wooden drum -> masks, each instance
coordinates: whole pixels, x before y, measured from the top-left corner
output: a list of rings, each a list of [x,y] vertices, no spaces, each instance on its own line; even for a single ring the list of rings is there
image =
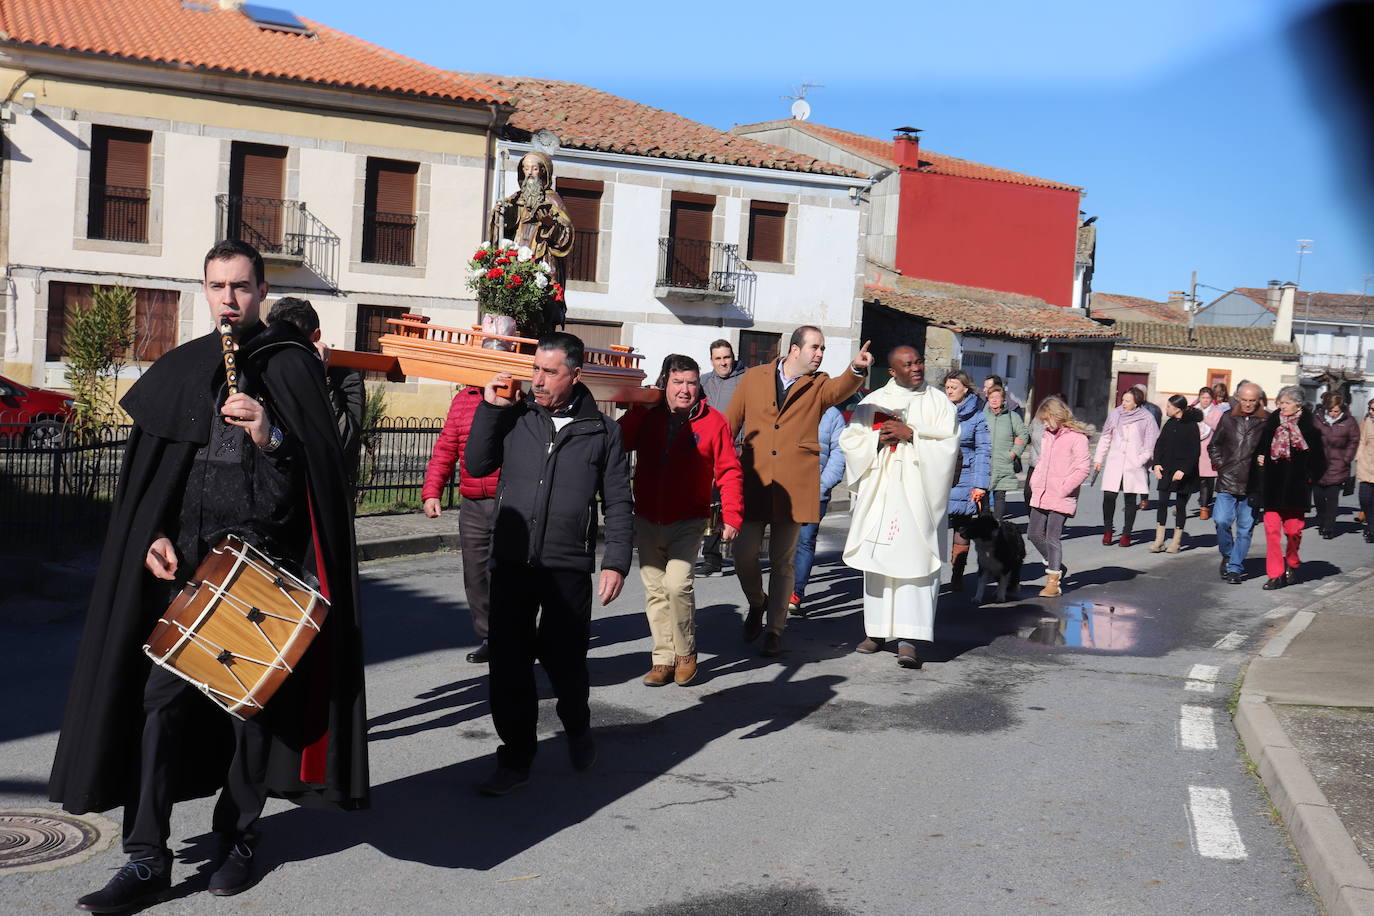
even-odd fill
[[[212,550],[155,626],[143,649],[150,659],[191,683],[237,719],[248,719],[259,713],[300,660],[323,625],[330,603],[319,593],[235,535],[229,535]]]

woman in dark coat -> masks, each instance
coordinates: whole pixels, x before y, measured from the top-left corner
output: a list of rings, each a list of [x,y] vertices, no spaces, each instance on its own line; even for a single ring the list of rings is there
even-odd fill
[[[1321,398],[1322,412],[1315,424],[1321,436],[1325,458],[1325,469],[1314,488],[1318,530],[1325,540],[1337,536],[1336,523],[1341,489],[1352,476],[1351,466],[1359,446],[1360,429],[1347,410],[1344,396],[1335,392],[1329,392]]]
[[[1190,407],[1185,396],[1175,394],[1168,399],[1166,408],[1168,416],[1155,442],[1151,467],[1158,484],[1159,497],[1154,541],[1149,550],[1157,553],[1165,550],[1166,529],[1171,494],[1175,503],[1175,526],[1172,539],[1167,548],[1169,553],[1177,553],[1181,548],[1189,496],[1198,480],[1201,435],[1198,427],[1204,418],[1200,410]]]
[[[1258,503],[1263,506],[1266,538],[1266,568],[1268,580],[1263,587],[1267,591],[1295,583],[1300,562],[1299,552],[1305,516],[1311,502],[1311,487],[1327,469],[1321,434],[1317,429],[1299,387],[1288,386],[1281,389],[1276,399],[1276,410],[1270,414],[1256,448],[1255,462],[1258,473]]]

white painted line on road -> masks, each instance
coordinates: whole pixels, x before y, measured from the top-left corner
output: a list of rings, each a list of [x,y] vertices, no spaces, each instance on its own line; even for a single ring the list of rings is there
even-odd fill
[[[1193,750],[1216,750],[1217,744],[1212,708],[1184,704],[1181,708],[1180,724],[1180,741],[1183,747]]]
[[[1313,590],[1314,594],[1325,596],[1344,588],[1346,584],[1338,581],[1333,581],[1317,587]]]
[[[1263,615],[1264,619],[1278,619],[1293,613],[1296,609],[1293,606],[1283,605],[1274,608]]]
[[[1306,611],[1298,611],[1281,632],[1269,640],[1259,653],[1260,657],[1273,658],[1280,657],[1286,650],[1289,644],[1308,626],[1315,616],[1314,612]]]
[[[1189,786],[1189,815],[1194,834],[1195,848],[1200,855],[1209,858],[1228,860],[1242,860],[1247,858],[1245,847],[1233,817],[1229,792],[1221,788]]]
[[[1243,634],[1237,631],[1232,631],[1219,639],[1213,646],[1214,649],[1227,650],[1234,650],[1243,645],[1247,637]]]
[[[1374,569],[1367,567],[1360,567],[1349,572],[1349,574],[1355,576],[1365,576],[1374,571]]]
[[[1219,667],[1210,665],[1194,664],[1188,674],[1188,680],[1185,685],[1187,690],[1198,692],[1212,692],[1219,673]]]

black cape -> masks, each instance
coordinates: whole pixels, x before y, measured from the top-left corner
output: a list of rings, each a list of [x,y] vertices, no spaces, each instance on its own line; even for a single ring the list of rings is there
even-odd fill
[[[85,623],[49,784],[49,798],[71,813],[108,810],[136,797],[143,723],[142,694],[151,663],[141,648],[167,604],[167,585],[144,570],[145,552],[166,518],[175,516],[196,450],[208,440],[223,380],[219,336],[213,333],[179,346],[155,362],[120,402],[135,422],[123,461],[111,519]],[[366,808],[369,794],[363,666],[351,497],[321,364],[300,332],[283,323],[258,333],[238,350],[245,391],[267,402],[274,423],[301,444],[313,531],[304,569],[318,577],[332,605],[324,627],[299,666],[259,716],[272,738],[265,783],[271,795],[346,809]],[[175,733],[180,749],[174,797],[179,800],[212,794],[222,786],[232,750],[232,717],[201,697],[192,715],[184,716]]]

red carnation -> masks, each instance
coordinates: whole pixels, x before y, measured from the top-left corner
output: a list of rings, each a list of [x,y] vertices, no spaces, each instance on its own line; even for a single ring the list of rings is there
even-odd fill
[[[498,266],[490,269],[486,274],[487,279],[497,280],[505,273],[504,268]]]
[[[472,256],[471,260],[478,261],[482,261],[487,253],[486,250],[479,250]]]
[[[512,274],[508,282],[508,286],[511,288],[515,288],[519,286],[523,283],[523,277],[518,274]]]
[[[495,260],[497,264],[510,264],[510,259],[506,257],[499,257]]]

